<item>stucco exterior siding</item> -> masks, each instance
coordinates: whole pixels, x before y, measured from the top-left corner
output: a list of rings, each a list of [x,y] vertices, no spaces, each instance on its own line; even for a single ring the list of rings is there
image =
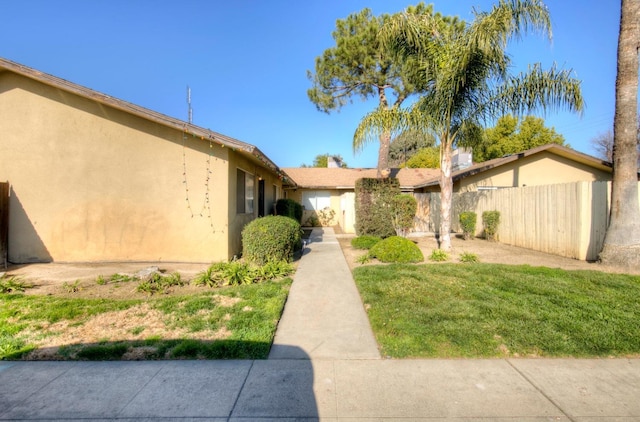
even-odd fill
[[[9,262],[60,261],[173,261],[206,262],[229,257],[227,202],[229,197],[229,150],[190,135],[184,141],[182,132],[9,72],[1,72],[0,77],[0,154],[1,158],[0,179],[11,183],[9,246]],[[187,191],[183,163],[186,163]],[[206,204],[207,190],[210,206]]]
[[[454,183],[454,191],[459,192],[475,191],[480,187],[515,187],[547,185],[572,182],[577,180],[584,181],[607,181],[611,179],[611,173],[580,163],[552,153],[543,151],[537,154],[493,168],[483,172],[468,176]]]

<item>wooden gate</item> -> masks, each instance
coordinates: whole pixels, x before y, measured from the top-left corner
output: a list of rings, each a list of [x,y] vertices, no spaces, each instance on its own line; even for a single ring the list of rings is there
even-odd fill
[[[6,269],[8,258],[8,229],[9,207],[9,182],[4,183],[0,183],[0,266]]]

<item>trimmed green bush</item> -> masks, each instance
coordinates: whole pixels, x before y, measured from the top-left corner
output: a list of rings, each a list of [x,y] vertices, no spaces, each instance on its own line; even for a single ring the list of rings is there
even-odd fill
[[[477,214],[474,212],[462,212],[459,217],[459,219],[463,232],[463,236],[465,240],[473,239],[475,236],[476,225],[477,219]]]
[[[436,262],[441,262],[448,261],[450,257],[449,258],[449,254],[445,251],[441,249],[434,249],[429,257],[429,260]]]
[[[490,241],[497,241],[497,232],[500,220],[500,211],[486,211],[482,213],[483,226],[486,239]]]
[[[392,208],[393,198],[400,194],[400,187],[398,179],[394,178],[377,179],[373,178],[364,178],[356,181],[355,192],[355,224],[356,234],[360,236],[365,235],[371,235],[383,238],[396,235],[393,225],[393,215]]]
[[[299,223],[292,218],[281,216],[268,216],[256,219],[246,225],[242,232],[243,250],[243,257],[249,262],[261,266],[272,261],[281,261],[292,262],[295,250],[301,246],[301,228]]]
[[[368,235],[364,235],[355,238],[351,240],[351,246],[356,249],[364,249],[368,250],[380,241],[382,240],[380,237]]]
[[[424,257],[417,245],[410,240],[399,236],[391,236],[379,242],[372,247],[369,252],[369,256],[377,259],[382,262],[389,263],[415,263],[424,261]]]
[[[393,197],[392,205],[393,225],[397,235],[405,237],[409,231],[414,227],[414,220],[417,210],[417,202],[413,195],[407,194],[401,194]]]
[[[276,215],[281,216],[285,216],[296,220],[300,224],[302,223],[303,209],[302,205],[295,201],[291,199],[278,199],[276,202]]]

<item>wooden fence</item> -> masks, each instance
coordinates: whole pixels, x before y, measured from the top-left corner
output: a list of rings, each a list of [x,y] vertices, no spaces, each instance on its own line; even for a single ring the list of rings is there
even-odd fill
[[[610,182],[577,182],[573,183],[480,191],[453,194],[452,230],[460,233],[459,214],[465,211],[474,211],[477,215],[477,235],[482,234],[482,212],[496,210],[500,212],[500,223],[498,231],[499,242],[503,243],[581,260],[596,260],[602,248],[608,222],[610,198]],[[418,202],[428,202],[428,206],[422,206],[423,214],[417,217],[422,227],[425,219],[429,219],[429,225],[434,231],[439,227],[440,205],[440,198],[437,194],[417,194]]]
[[[5,268],[7,267],[8,253],[8,235],[9,201],[9,183],[0,183],[0,267]]]

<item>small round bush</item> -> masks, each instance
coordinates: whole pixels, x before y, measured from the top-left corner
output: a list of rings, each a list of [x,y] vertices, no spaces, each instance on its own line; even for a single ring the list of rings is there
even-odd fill
[[[477,216],[476,212],[462,212],[459,216],[459,220],[463,231],[463,236],[465,240],[473,239],[475,235]]]
[[[424,257],[417,245],[410,240],[399,236],[391,236],[379,242],[372,247],[369,252],[369,256],[376,258],[381,262],[390,263],[414,263],[424,261]]]
[[[367,250],[372,248],[376,244],[382,240],[380,237],[368,235],[364,235],[355,238],[351,240],[351,246],[356,249],[365,249]]]
[[[248,261],[260,266],[273,261],[281,261],[292,262],[295,250],[301,245],[301,228],[299,223],[295,220],[291,218],[282,216],[267,216],[254,220],[246,225],[242,232],[243,252],[243,257]]]

